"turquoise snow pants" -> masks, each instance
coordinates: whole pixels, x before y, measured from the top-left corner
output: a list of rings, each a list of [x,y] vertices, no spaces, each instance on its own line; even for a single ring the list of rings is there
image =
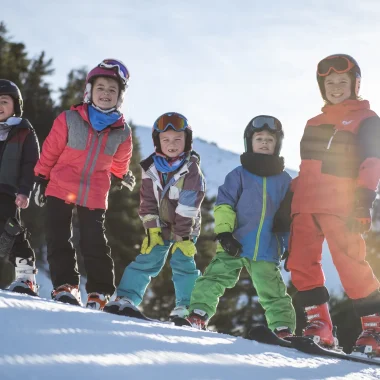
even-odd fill
[[[287,294],[287,290],[278,267],[276,263],[263,261],[255,261],[245,258],[233,257],[224,252],[218,252],[206,269],[202,277],[197,279],[191,298],[191,303],[189,309],[190,312],[196,309],[206,311],[210,319],[215,314],[220,297],[224,294],[226,288],[233,288],[236,284],[239,278],[242,268],[245,267],[249,273],[259,298],[259,302],[265,311],[265,316],[269,327],[272,331],[278,327],[288,327],[294,332],[296,324],[296,320],[295,311],[293,307],[291,297]]]
[[[126,296],[137,306],[142,302],[146,289],[150,282],[152,277],[156,277],[162,269],[167,259],[172,242],[166,241],[164,246],[157,245],[153,248],[150,254],[139,254],[134,261],[127,266],[117,289],[117,296]],[[181,250],[177,248],[170,259],[170,265],[172,269],[172,279],[174,284],[176,300],[176,306],[189,306],[191,294],[196,280],[201,274],[197,268],[193,257],[188,257],[183,254]]]

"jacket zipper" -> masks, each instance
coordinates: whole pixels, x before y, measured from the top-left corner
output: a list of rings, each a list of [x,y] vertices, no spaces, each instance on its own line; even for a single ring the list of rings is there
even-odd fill
[[[328,144],[326,149],[329,150],[331,146],[332,142],[332,141],[334,137],[337,132],[337,130],[336,128],[333,134],[329,140]]]
[[[267,196],[266,192],[267,186],[267,178],[263,176],[263,206],[258,230],[256,238],[255,250],[254,251],[253,261],[256,261],[259,248],[259,245],[260,237],[263,225],[266,212],[267,202]]]

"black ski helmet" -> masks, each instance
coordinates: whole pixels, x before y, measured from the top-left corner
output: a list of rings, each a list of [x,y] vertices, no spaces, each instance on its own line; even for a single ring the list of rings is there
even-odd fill
[[[350,70],[342,72],[346,72],[350,75],[352,84],[351,91],[351,98],[356,100],[359,94],[361,78],[361,71],[360,67],[357,62],[352,56],[345,54],[334,54],[326,57],[319,62],[317,68],[316,76],[321,95],[324,100],[327,101],[324,83],[325,76],[319,75],[319,71],[320,64],[327,60],[331,60],[337,58],[344,58],[348,60],[354,66]],[[335,73],[337,71],[332,68],[332,69]]]
[[[152,137],[156,152],[162,154],[161,146],[159,136],[160,132],[156,129],[156,126],[160,118],[165,117],[169,118],[172,116],[180,117],[184,119],[185,121],[185,130],[184,128],[185,136],[185,145],[184,152],[189,152],[192,150],[192,146],[193,138],[192,129],[186,117],[176,112],[167,112],[158,117],[155,122],[152,129]]]
[[[14,108],[15,116],[20,117],[22,116],[23,110],[23,101],[21,93],[19,89],[16,84],[11,81],[4,79],[0,79],[0,95],[8,95],[12,97],[14,101]]]
[[[253,153],[252,146],[252,137],[255,132],[259,132],[265,130],[276,136],[276,144],[274,154],[275,155],[279,156],[282,146],[284,135],[281,122],[276,118],[272,116],[268,115],[258,115],[251,120],[246,127],[244,132],[244,136],[245,152]]]

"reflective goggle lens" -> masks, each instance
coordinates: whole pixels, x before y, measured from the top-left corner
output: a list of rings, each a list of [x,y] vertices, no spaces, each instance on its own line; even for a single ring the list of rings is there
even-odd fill
[[[157,131],[162,132],[166,131],[169,127],[173,128],[176,131],[181,131],[185,130],[188,126],[188,123],[186,118],[178,114],[172,113],[168,113],[170,114],[165,114],[158,118],[155,123],[153,128]]]
[[[107,68],[108,69],[113,68],[117,68],[119,75],[124,82],[128,82],[129,78],[129,72],[127,68],[121,61],[114,59],[104,59],[99,65],[99,67]]]
[[[329,57],[323,60],[318,64],[317,73],[320,76],[328,76],[331,72],[332,70],[339,74],[347,72],[351,70],[354,66],[354,65],[348,58],[341,56],[336,56],[332,57]]]
[[[276,132],[276,131],[280,131],[282,130],[282,126],[281,122],[277,119],[273,117],[269,116],[258,116],[252,120],[251,125],[253,129],[261,129],[266,127]]]

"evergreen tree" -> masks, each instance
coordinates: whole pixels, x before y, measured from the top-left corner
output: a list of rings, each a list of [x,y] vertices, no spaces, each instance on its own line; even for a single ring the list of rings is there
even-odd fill
[[[0,78],[8,79],[16,83],[20,89],[24,102],[24,112],[23,116],[31,122],[35,129],[37,134],[42,142],[44,133],[50,129],[54,116],[54,107],[50,87],[46,81],[46,77],[50,76],[53,72],[52,66],[52,60],[45,61],[45,55],[43,51],[37,59],[27,59],[27,52],[23,43],[18,43],[12,42],[8,36],[8,32],[5,24],[1,21],[0,26]],[[31,202],[30,208],[22,211],[22,217],[24,224],[32,234],[31,242],[33,247],[37,249],[37,256],[39,252],[38,248],[42,246],[43,242],[43,224],[42,211]],[[6,286],[13,280],[14,274],[14,267],[8,263],[0,262],[0,287]],[[36,220],[42,221],[36,224]]]
[[[67,83],[65,88],[59,88],[60,96],[60,103],[58,108],[60,112],[70,109],[72,105],[80,103],[82,101],[84,92],[86,75],[87,75],[87,68],[83,67],[79,69],[74,69],[69,72],[67,79]]]
[[[112,254],[115,264],[115,269],[116,283],[118,284],[126,266],[133,260],[139,252],[141,242],[144,235],[144,230],[138,214],[138,210],[140,201],[139,191],[141,182],[141,170],[139,164],[141,160],[140,151],[140,144],[134,132],[135,128],[132,122],[130,123],[132,129],[133,147],[133,153],[130,165],[130,169],[136,178],[136,186],[132,192],[125,188],[118,190],[111,184],[109,200],[109,207],[106,214],[106,221],[107,237],[112,250]]]

